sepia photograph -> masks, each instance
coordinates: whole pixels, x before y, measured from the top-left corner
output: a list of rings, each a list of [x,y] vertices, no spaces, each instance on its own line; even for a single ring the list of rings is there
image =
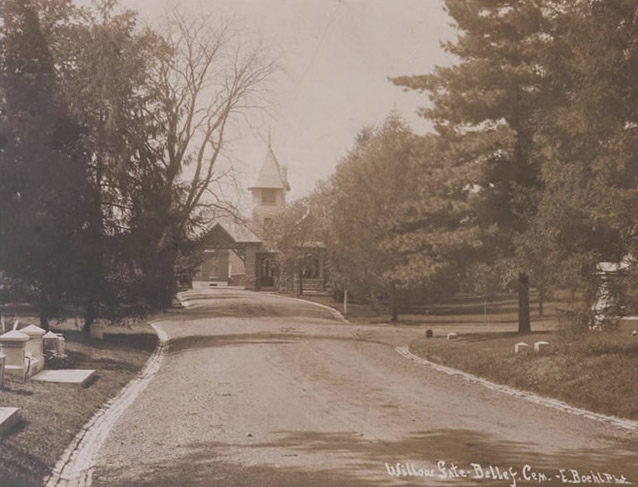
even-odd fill
[[[638,0],[0,0],[0,487],[594,487],[638,485]]]

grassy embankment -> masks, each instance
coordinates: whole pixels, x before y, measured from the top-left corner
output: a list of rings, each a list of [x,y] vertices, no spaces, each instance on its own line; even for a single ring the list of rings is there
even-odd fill
[[[104,340],[93,340],[69,322],[51,326],[53,331],[63,333],[66,341],[66,351],[70,359],[70,367],[82,369],[96,369],[96,378],[85,387],[74,385],[46,383],[34,381],[6,380],[4,387],[0,392],[0,405],[20,408],[21,423],[8,435],[0,441],[0,484],[10,486],[38,486],[50,471],[73,438],[81,428],[106,401],[117,394],[143,367],[156,346],[157,338],[149,325],[141,322],[128,327],[107,327]],[[38,323],[36,318],[22,317],[20,324]]]
[[[532,307],[532,333],[521,335],[517,333],[517,303],[514,296],[503,296],[488,303],[486,316],[483,300],[469,296],[459,296],[443,303],[414,309],[400,316],[399,326],[417,326],[434,331],[435,338],[417,340],[410,344],[410,350],[415,354],[434,362],[465,371],[492,381],[558,399],[574,406],[605,414],[638,420],[638,336],[633,336],[632,331],[638,328],[638,322],[622,321],[618,331],[574,333],[558,326],[558,310],[570,308],[568,299],[558,300],[546,303],[544,317],[539,317],[536,309]],[[373,308],[367,305],[351,304],[348,309],[351,322],[358,324],[389,324],[389,311],[383,307]],[[342,312],[342,305],[325,296],[307,296],[303,298],[330,305]],[[547,353],[540,354],[533,352],[533,344],[538,341],[548,341],[551,347]],[[530,350],[518,354],[514,354],[514,344],[521,341],[530,344]],[[446,340],[446,334],[453,331],[458,333],[458,339]]]

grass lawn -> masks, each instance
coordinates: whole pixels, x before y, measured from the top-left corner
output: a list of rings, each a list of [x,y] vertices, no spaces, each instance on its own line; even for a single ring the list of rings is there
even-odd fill
[[[632,336],[631,331],[622,329],[617,332],[589,332],[582,334],[559,332],[539,332],[523,335],[511,332],[474,333],[462,334],[456,340],[448,340],[442,337],[418,340],[410,344],[410,350],[415,354],[434,362],[462,370],[495,382],[534,392],[540,395],[561,400],[571,405],[600,413],[638,420],[638,337]],[[514,344],[521,341],[528,343],[532,349],[534,342],[543,340],[549,342],[551,347],[549,353],[539,354],[531,350],[514,354]]]
[[[515,297],[511,295],[500,295],[485,302],[482,298],[469,295],[458,295],[430,305],[414,305],[399,313],[399,325],[427,326],[436,332],[453,331],[517,331],[518,309]],[[556,328],[557,310],[568,309],[571,305],[566,294],[544,304],[544,313],[542,317],[537,314],[536,293],[531,293],[531,307],[532,329],[537,330],[551,330]],[[379,304],[375,306],[363,303],[348,303],[348,320],[355,324],[390,324],[389,305]],[[299,298],[327,305],[343,313],[343,304],[334,301],[331,296],[318,294],[306,294]]]
[[[140,371],[155,348],[157,339],[152,329],[148,324],[140,322],[129,327],[107,327],[104,340],[93,340],[67,322],[60,325],[53,325],[51,330],[65,334],[66,350],[71,360],[71,368],[87,368],[96,369],[97,378],[84,388],[75,385],[44,383],[34,381],[6,380],[4,387],[0,392],[0,405],[20,408],[21,422],[8,436],[0,440],[0,477],[2,486],[32,486],[41,485],[43,479],[50,471],[75,435],[105,401],[112,397]],[[21,323],[35,323],[38,321],[21,319]]]
[[[414,308],[407,313],[400,314],[399,326],[418,326],[423,329],[433,329],[435,337],[430,339],[422,338],[410,344],[410,350],[415,354],[434,362],[465,371],[492,381],[558,399],[574,406],[605,414],[638,420],[638,336],[632,336],[632,331],[638,328],[637,322],[622,322],[618,331],[574,333],[558,330],[558,310],[570,308],[570,303],[566,295],[545,304],[543,317],[539,318],[532,293],[531,312],[533,333],[522,335],[517,334],[517,303],[514,296],[501,296],[487,303],[487,316],[485,312],[485,304],[480,298],[461,295],[432,306]],[[387,307],[373,307],[363,304],[355,304],[348,307],[350,321],[355,324],[389,324],[390,316]],[[537,354],[532,351],[514,354],[514,344],[521,341],[532,345],[537,341],[547,341],[552,345],[548,353]],[[302,298],[331,306],[342,312],[342,303],[335,303],[330,296],[307,295]],[[453,331],[460,336],[454,340],[446,340],[446,334]]]

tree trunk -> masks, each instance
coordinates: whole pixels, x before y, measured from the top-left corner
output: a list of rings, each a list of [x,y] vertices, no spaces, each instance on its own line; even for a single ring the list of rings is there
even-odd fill
[[[96,317],[96,309],[100,299],[103,276],[103,235],[104,219],[102,211],[102,176],[101,155],[97,155],[96,171],[92,197],[92,206],[89,215],[88,242],[84,242],[87,247],[88,262],[85,262],[86,272],[87,296],[86,294],[87,302],[85,310],[83,331],[88,334],[90,331],[90,326],[94,321]]]
[[[177,291],[174,268],[178,253],[176,245],[171,246],[159,249],[156,253],[152,263],[152,267],[147,271],[145,286],[146,299],[152,306],[158,309],[165,309],[170,306]]]
[[[398,322],[398,300],[396,288],[393,284],[391,294],[391,322],[394,323]]]
[[[95,318],[95,310],[96,296],[91,292],[86,306],[84,320],[84,326],[83,330],[88,333],[90,329],[90,325],[94,322]]]
[[[40,327],[45,330],[49,331],[49,325],[50,319],[54,316],[56,307],[54,303],[56,298],[51,298],[49,293],[45,290],[40,294],[38,303],[39,313],[39,319]]]
[[[301,297],[303,294],[303,274],[301,266],[300,267],[298,273],[298,292]]]
[[[484,321],[487,322],[487,295],[484,295]]]
[[[47,310],[43,309],[40,313],[39,319],[41,328],[48,331],[49,329],[49,315]]]
[[[348,311],[348,290],[346,289],[343,294],[343,311],[344,317],[346,317],[347,319]]]
[[[531,331],[530,318],[529,295],[529,276],[524,272],[520,272],[518,278],[518,297],[519,305],[518,328],[518,333],[528,333]]]
[[[90,326],[94,321],[96,317],[96,310],[99,299],[101,282],[102,267],[100,262],[102,258],[101,252],[96,249],[96,252],[94,256],[95,260],[93,265],[89,265],[87,283],[87,299],[84,316],[84,322],[83,331],[88,333],[90,329]]]

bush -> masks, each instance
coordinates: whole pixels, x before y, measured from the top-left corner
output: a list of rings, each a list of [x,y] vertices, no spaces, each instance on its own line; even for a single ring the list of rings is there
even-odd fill
[[[71,367],[72,363],[71,358],[66,354],[54,350],[45,352],[45,358],[46,368],[51,369],[58,369],[67,368]]]
[[[577,310],[558,310],[558,318],[559,330],[564,331],[569,331],[577,333],[581,333],[593,330],[616,331],[619,326],[619,319],[607,316],[597,316],[595,312],[588,308],[581,308]]]
[[[578,310],[558,310],[558,319],[559,331],[564,332],[581,333],[590,330],[590,325],[593,321],[594,317],[594,313],[590,309],[582,308]]]

